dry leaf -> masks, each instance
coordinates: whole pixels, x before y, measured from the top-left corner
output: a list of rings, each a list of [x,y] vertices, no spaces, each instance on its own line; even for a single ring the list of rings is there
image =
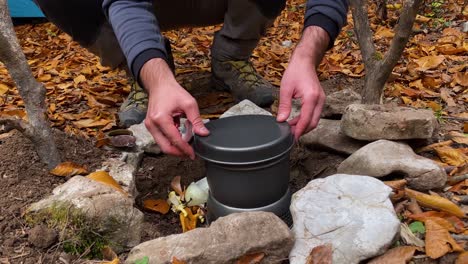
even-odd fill
[[[468,162],[468,157],[462,153],[462,152],[449,146],[443,146],[435,148],[435,150],[440,159],[444,162],[450,165],[457,166],[457,167],[462,165]]]
[[[399,180],[385,181],[384,180],[384,184],[385,184],[393,189],[401,189],[406,186],[407,182],[407,180],[403,179]]]
[[[121,261],[117,258],[116,258],[111,261],[102,262],[101,264],[119,264],[120,262]]]
[[[171,263],[172,264],[186,264],[186,262],[178,259],[177,257],[173,256]]]
[[[86,167],[77,164],[72,162],[63,162],[58,165],[53,169],[49,172],[52,174],[56,176],[61,176],[68,177],[78,175],[87,174],[88,172],[86,168]]]
[[[238,259],[235,263],[236,264],[256,264],[261,262],[265,255],[265,253],[261,252],[257,253],[247,254]]]
[[[459,245],[456,242],[450,235],[449,231],[440,225],[432,219],[427,219],[425,222],[426,231],[425,240],[426,244],[425,248],[426,254],[430,257],[434,259],[438,258],[450,252],[457,251],[463,251],[463,248]]]
[[[306,260],[306,264],[332,264],[332,257],[333,251],[332,244],[325,244],[313,248],[310,253]]]
[[[464,251],[466,252],[462,252],[457,258],[455,262],[455,264],[468,264],[468,251]]]
[[[122,193],[126,194],[126,193],[119,184],[108,172],[104,171],[97,171],[92,173],[85,177],[100,182],[109,186],[117,190]]]
[[[52,76],[49,74],[45,74],[40,76],[36,79],[40,82],[44,82],[48,81],[52,79]]]
[[[75,84],[80,84],[78,83],[84,82],[86,81],[86,77],[84,75],[80,75],[76,77],[73,79],[73,80]]]
[[[456,106],[457,105],[454,100],[451,96],[449,90],[447,88],[443,88],[441,89],[440,90],[440,94],[443,101],[447,103],[447,106],[452,107]]]
[[[163,214],[167,214],[169,212],[170,208],[170,207],[166,200],[158,199],[156,200],[150,199],[146,200],[144,200],[143,204],[144,208],[153,211],[158,212]]]
[[[181,197],[183,197],[184,191],[182,190],[181,183],[181,176],[176,176],[172,179],[171,184],[171,186],[174,191]]]
[[[457,136],[450,139],[459,144],[463,144],[468,145],[468,136]]]
[[[464,217],[465,215],[461,208],[452,202],[445,198],[433,195],[429,195],[416,191],[406,188],[405,192],[408,197],[416,199],[421,206],[443,211],[454,215],[460,217]]]
[[[78,121],[73,122],[73,124],[79,128],[85,128],[100,127],[104,126],[110,123],[112,121],[108,120],[102,119],[101,120],[87,119],[83,119]]]
[[[0,95],[4,95],[5,94],[9,91],[9,87],[6,85],[2,83],[0,83]]]
[[[371,260],[368,264],[405,264],[409,262],[412,258],[414,254],[417,249],[417,247],[413,246],[401,246],[399,247],[393,248],[387,251],[386,253]]]
[[[420,71],[425,71],[431,69],[437,68],[445,59],[445,56],[441,55],[437,55],[439,56],[427,56],[417,59],[413,61],[418,64],[419,67],[416,69]]]
[[[113,251],[111,247],[107,246],[104,246],[101,250],[102,255],[105,260],[114,261],[112,260],[118,259],[118,258],[117,254]]]
[[[454,78],[454,82],[462,86],[467,87],[468,87],[468,72],[464,71],[466,72],[459,72],[455,73]]]

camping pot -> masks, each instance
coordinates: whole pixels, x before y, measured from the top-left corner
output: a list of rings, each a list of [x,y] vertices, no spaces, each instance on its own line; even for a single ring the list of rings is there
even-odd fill
[[[235,212],[252,211],[269,211],[281,216],[289,213],[290,198],[289,185],[289,154],[294,142],[290,127],[286,122],[278,123],[274,117],[262,115],[242,115],[223,118],[209,122],[205,125],[210,131],[210,135],[205,137],[195,136],[194,141],[194,149],[197,155],[205,161],[207,179],[210,191],[208,202],[208,213],[210,220]]]

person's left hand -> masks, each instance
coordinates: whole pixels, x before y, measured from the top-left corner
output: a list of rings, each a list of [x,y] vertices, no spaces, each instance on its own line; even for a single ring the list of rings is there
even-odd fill
[[[286,121],[290,115],[292,103],[292,99],[300,99],[301,103],[301,108],[300,115],[294,118],[288,122],[292,129],[295,139],[298,140],[300,136],[314,129],[318,124],[326,96],[322,88],[317,75],[316,67],[322,58],[328,44],[329,38],[327,33],[319,27],[312,26],[305,29],[301,41],[296,48],[281,81],[280,94],[277,121],[282,122]]]
[[[294,118],[288,122],[291,127],[296,140],[302,135],[310,131],[316,127],[319,121],[323,106],[325,102],[325,94],[318,79],[315,67],[309,60],[298,58],[293,58],[290,62],[284,75],[281,83],[280,94],[280,103],[278,109],[278,115],[277,119],[279,122],[283,122],[287,120],[290,114],[291,110],[292,99],[300,99],[301,103],[301,108],[300,115]]]

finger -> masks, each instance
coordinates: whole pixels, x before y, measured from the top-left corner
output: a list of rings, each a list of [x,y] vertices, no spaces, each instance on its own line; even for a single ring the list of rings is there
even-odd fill
[[[283,85],[280,89],[280,94],[278,110],[277,121],[279,122],[283,122],[287,120],[290,114],[293,95],[294,87],[293,87],[289,85]]]
[[[320,120],[321,113],[325,102],[325,96],[323,93],[319,98],[314,110],[311,122],[306,132],[308,132],[316,128]]]
[[[145,124],[148,130],[151,134],[155,140],[155,141],[161,149],[162,152],[170,155],[179,156],[186,156],[181,151],[171,144],[167,138],[157,129],[156,125],[152,123],[149,119],[145,119]]]
[[[192,148],[187,142],[183,140],[181,135],[178,129],[174,125],[172,117],[166,116],[161,118],[159,124],[159,128],[164,135],[166,136],[170,143],[192,159],[196,158],[194,152]]]
[[[304,132],[308,127],[311,121],[316,102],[317,101],[316,97],[310,97],[308,98],[304,98],[303,100],[303,104],[301,108],[300,118],[296,126],[295,135],[296,140],[300,139],[299,138]]]
[[[208,129],[205,126],[201,117],[200,116],[198,106],[195,100],[194,100],[186,104],[182,110],[184,110],[185,114],[192,125],[192,128],[195,134],[202,136],[206,136],[210,133]]]

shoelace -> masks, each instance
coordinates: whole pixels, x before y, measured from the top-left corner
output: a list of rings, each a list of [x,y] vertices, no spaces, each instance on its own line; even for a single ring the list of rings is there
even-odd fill
[[[258,74],[250,63],[246,62],[242,63],[245,64],[239,67],[234,62],[233,65],[237,71],[238,78],[243,80],[248,84],[250,88],[256,86],[260,84],[263,84],[263,80]],[[253,80],[250,78],[247,77],[253,77]]]

